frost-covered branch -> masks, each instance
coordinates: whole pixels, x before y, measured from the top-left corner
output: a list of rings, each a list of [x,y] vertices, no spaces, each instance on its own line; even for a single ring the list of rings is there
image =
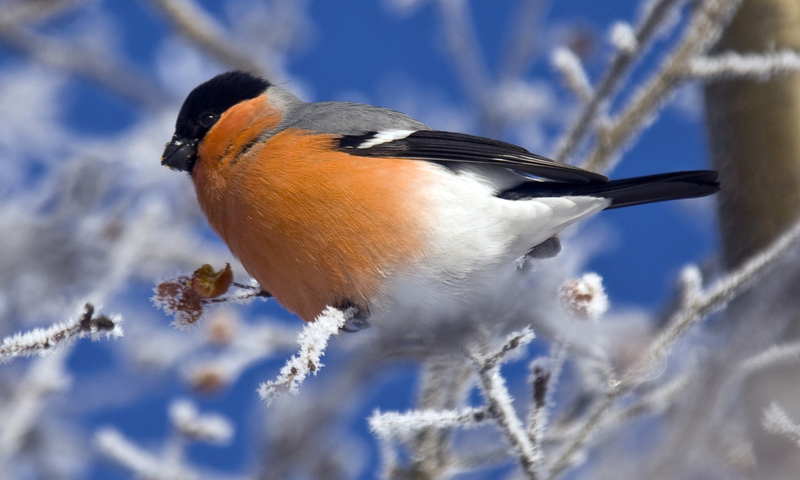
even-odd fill
[[[338,334],[340,330],[355,313],[355,309],[351,308],[343,311],[328,306],[314,321],[306,324],[298,336],[297,342],[300,347],[300,351],[289,359],[276,380],[263,383],[259,386],[259,396],[268,403],[276,396],[287,391],[296,394],[299,387],[310,373],[316,374],[323,365],[320,361],[325,352],[329,338]]]
[[[8,359],[20,356],[44,355],[63,345],[68,345],[80,338],[90,337],[94,340],[98,340],[102,336],[109,338],[119,338],[124,334],[121,327],[122,319],[118,316],[96,315],[95,307],[90,303],[86,303],[81,313],[73,319],[53,325],[47,328],[36,328],[28,332],[20,333],[4,338],[0,347],[0,359]]]
[[[168,95],[155,83],[133,71],[129,66],[120,63],[103,52],[91,51],[38,34],[20,25],[16,19],[0,13],[0,41],[12,48],[25,54],[43,64],[94,82],[111,91],[153,110],[163,107]]]
[[[628,49],[621,49],[616,52],[601,80],[595,89],[594,94],[580,113],[565,135],[560,139],[554,157],[555,161],[566,162],[588,133],[592,124],[601,112],[603,105],[608,101],[637,59],[650,44],[661,26],[667,21],[669,16],[684,0],[656,0],[651,6],[636,28],[635,32],[636,48],[632,50]]]
[[[467,95],[479,110],[484,123],[490,130],[495,122],[495,108],[493,98],[493,87],[481,51],[470,15],[468,3],[464,0],[438,0],[439,11],[445,37],[447,50],[454,64],[460,80]]]
[[[479,384],[489,412],[497,423],[509,443],[523,470],[529,479],[539,479],[539,473],[536,468],[542,454],[531,442],[520,419],[516,413],[512,404],[513,400],[506,387],[504,378],[500,373],[500,365],[504,357],[509,353],[527,345],[535,337],[531,329],[527,328],[519,332],[511,334],[499,349],[487,355],[483,355],[474,349],[470,351],[470,356],[479,376]]]
[[[704,56],[693,59],[689,64],[687,74],[705,80],[710,80],[720,78],[750,78],[763,81],[777,75],[795,74],[800,72],[800,53],[790,50],[753,54],[742,54],[735,52],[728,52],[712,56]]]
[[[687,267],[681,275],[681,307],[671,316],[662,332],[654,339],[627,371],[620,381],[611,386],[605,397],[597,404],[581,429],[553,463],[550,469],[552,478],[556,476],[571,464],[574,455],[582,449],[600,424],[604,422],[617,399],[642,384],[655,366],[665,359],[675,343],[694,325],[725,306],[751,285],[753,280],[761,275],[795,244],[800,236],[800,222],[775,241],[766,249],[746,262],[736,270],[703,289],[701,272],[695,267]]]
[[[268,70],[248,56],[241,53],[243,49],[230,40],[221,25],[192,0],[150,0],[152,4],[164,14],[180,33],[193,42],[220,62],[233,68],[250,72],[275,82],[282,81],[275,72]]]
[[[71,384],[72,378],[66,370],[65,363],[69,349],[62,349],[52,355],[36,359],[29,368],[26,375],[19,381],[15,382],[13,393],[10,398],[0,404],[0,471],[8,468],[7,463],[22,447],[27,436],[34,427],[44,410],[46,398],[50,394],[67,389]]]
[[[564,83],[570,88],[575,96],[580,100],[585,103],[591,100],[593,93],[592,89],[585,71],[578,57],[570,50],[564,47],[560,47],[555,49],[552,55],[551,60],[552,65],[559,70],[564,79]]]
[[[382,413],[376,410],[369,419],[370,430],[381,439],[400,438],[406,438],[427,428],[443,429],[456,427],[471,428],[484,424],[489,417],[486,408],[467,408],[457,411],[442,411],[420,410],[403,413],[393,412]]]
[[[185,462],[185,440],[207,442],[218,445],[227,445],[233,436],[233,427],[227,418],[216,414],[200,414],[194,404],[187,400],[177,400],[170,405],[169,413],[175,432],[179,435],[173,435],[164,446],[160,455],[152,453],[140,447],[115,428],[111,427],[104,427],[96,431],[94,437],[95,445],[104,455],[137,474],[138,477],[156,480],[191,480],[225,478],[217,473],[204,475]]]
[[[792,440],[800,447],[800,426],[791,420],[788,415],[777,403],[773,402],[764,412],[762,424],[766,430],[772,433],[785,436]]]
[[[551,354],[548,358],[535,359],[529,366],[530,373],[529,380],[531,387],[532,399],[529,409],[527,421],[526,433],[533,447],[540,452],[543,446],[545,432],[548,422],[548,411],[551,407],[555,386],[560,376],[563,365],[566,358],[566,344],[559,340],[554,343]],[[535,468],[540,471],[544,455],[537,455]]]
[[[612,167],[616,159],[614,154],[642,128],[647,124],[647,119],[662,105],[678,83],[686,78],[685,73],[692,60],[708,51],[715,43],[743,0],[705,0],[697,5],[679,43],[656,71],[635,93],[619,115],[612,119],[610,123],[598,133],[598,139],[590,154],[580,167],[595,171],[606,171]]]
[[[144,478],[160,479],[165,478],[172,478],[163,474],[159,460],[149,453],[143,450],[128,439],[119,431],[110,427],[107,427],[99,430],[95,434],[95,443],[100,451],[105,455]]]
[[[201,414],[193,403],[187,400],[177,400],[170,405],[169,412],[173,426],[183,437],[189,440],[225,445],[231,442],[234,432],[234,427],[227,418],[217,414]]]

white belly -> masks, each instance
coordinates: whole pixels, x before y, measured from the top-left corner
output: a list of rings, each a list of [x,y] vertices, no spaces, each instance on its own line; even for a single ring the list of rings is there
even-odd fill
[[[483,304],[505,296],[518,280],[517,261],[534,247],[573,223],[608,207],[609,200],[596,197],[559,197],[522,200],[507,200],[496,197],[497,191],[508,187],[510,182],[518,182],[518,176],[510,172],[480,169],[466,169],[457,173],[439,165],[429,164],[433,181],[422,194],[431,215],[418,215],[427,222],[427,249],[416,263],[389,277],[386,299],[372,313],[371,322],[380,325],[385,317],[413,317],[426,321],[442,317],[457,318]]]

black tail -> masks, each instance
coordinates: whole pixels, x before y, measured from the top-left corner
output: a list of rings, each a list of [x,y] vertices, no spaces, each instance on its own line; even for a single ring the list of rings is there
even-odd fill
[[[610,199],[612,202],[608,209],[679,199],[701,197],[713,194],[719,191],[720,187],[716,171],[685,171],[602,182],[582,184],[530,181],[500,193],[498,197],[514,200],[528,198],[554,196],[596,196]]]

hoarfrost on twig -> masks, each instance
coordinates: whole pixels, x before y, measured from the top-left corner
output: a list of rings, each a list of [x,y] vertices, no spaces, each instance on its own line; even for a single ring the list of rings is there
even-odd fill
[[[756,54],[742,54],[735,52],[728,52],[712,56],[704,56],[693,59],[687,67],[687,74],[705,80],[720,78],[751,78],[759,80],[766,80],[776,75],[786,75],[800,72],[800,54],[792,50],[783,50],[776,52],[768,52]]]
[[[772,433],[782,435],[787,437],[796,443],[800,448],[800,426],[791,420],[786,412],[774,401],[764,412],[762,424],[766,430]]]
[[[98,340],[103,335],[107,338],[119,338],[124,334],[121,326],[122,318],[116,315],[110,317],[105,315],[96,315],[95,307],[90,303],[86,303],[81,313],[74,318],[65,322],[58,323],[46,328],[36,328],[28,332],[20,333],[4,338],[0,347],[0,359],[7,359],[20,356],[45,355],[60,346],[69,344],[77,339],[89,336],[94,340]]]
[[[558,69],[561,74],[564,78],[565,83],[582,102],[587,102],[591,99],[593,92],[587,76],[579,58],[570,50],[564,47],[560,47],[555,49],[551,57],[551,62],[554,67]]]
[[[169,412],[172,423],[176,430],[189,440],[200,441],[224,445],[230,442],[234,433],[234,427],[228,419],[218,414],[200,414],[195,405],[190,400],[177,400],[170,405]]]
[[[420,410],[403,413],[391,412],[381,413],[377,409],[369,419],[370,430],[381,439],[397,438],[406,438],[420,431],[431,427],[439,429],[456,427],[469,428],[484,424],[489,415],[485,408],[466,408],[459,411],[444,411]]]
[[[509,393],[499,369],[501,361],[508,353],[516,350],[530,343],[534,337],[533,331],[527,327],[521,331],[510,334],[501,347],[488,355],[481,355],[476,348],[471,349],[470,356],[479,376],[479,385],[489,412],[495,420],[511,446],[513,454],[518,460],[522,469],[530,480],[539,478],[538,466],[542,454],[540,449],[533,445],[525,431],[523,424],[513,407],[513,399]]]
[[[289,359],[276,380],[260,384],[258,392],[261,399],[269,403],[274,397],[284,392],[298,393],[298,389],[310,372],[316,374],[323,365],[319,360],[324,354],[330,337],[338,334],[340,330],[355,313],[355,308],[350,308],[344,311],[328,306],[314,321],[306,324],[296,340],[300,347],[300,351]]]

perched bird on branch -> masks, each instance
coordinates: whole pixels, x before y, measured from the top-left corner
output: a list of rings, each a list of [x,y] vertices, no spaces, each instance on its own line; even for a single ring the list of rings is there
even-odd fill
[[[306,103],[278,86],[241,71],[223,73],[193,89],[178,114],[175,133],[164,152],[162,164],[191,174],[201,208],[212,226],[251,275],[285,307],[310,322],[327,306],[357,308],[357,322],[376,321],[400,311],[422,317],[471,309],[470,299],[512,280],[520,258],[554,256],[561,248],[556,233],[573,223],[605,209],[710,195],[719,190],[716,171],[689,171],[610,181],[605,176],[544,158],[515,145],[476,136],[435,130],[402,113],[368,105],[339,102]]]

